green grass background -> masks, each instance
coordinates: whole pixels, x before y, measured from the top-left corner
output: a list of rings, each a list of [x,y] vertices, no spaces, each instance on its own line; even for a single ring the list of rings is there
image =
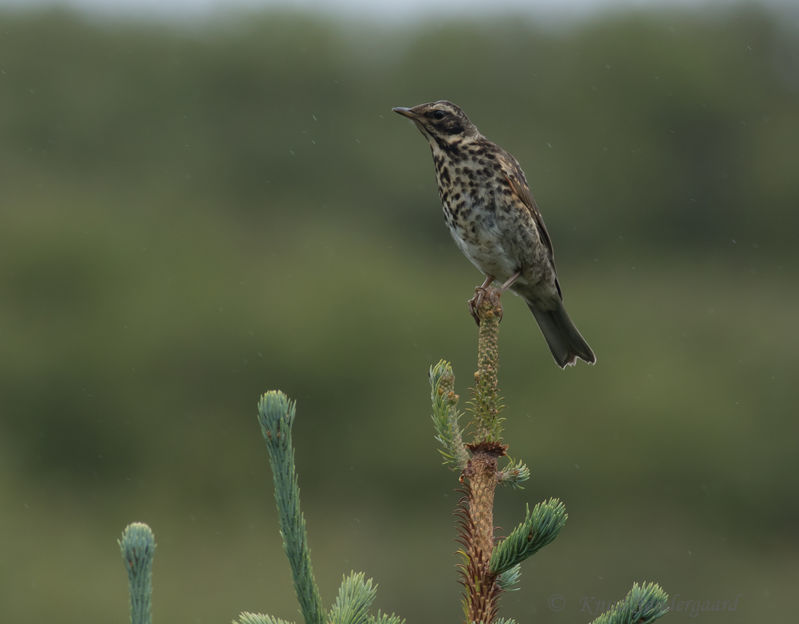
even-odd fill
[[[390,108],[446,97],[462,105],[485,134],[516,154],[525,169],[553,237],[568,310],[599,356],[597,366],[558,370],[522,301],[508,298],[501,333],[501,374],[511,454],[528,462],[534,475],[524,492],[499,492],[496,523],[507,532],[522,516],[524,505],[553,495],[564,499],[571,517],[560,538],[525,565],[521,591],[503,596],[502,613],[524,622],[588,622],[638,580],[658,580],[675,600],[669,621],[788,621],[795,609],[799,508],[797,391],[799,59],[796,16],[740,6],[726,11],[617,11],[552,27],[521,19],[415,23],[397,27],[273,12],[216,17],[186,25],[93,20],[58,11],[0,13],[0,612],[3,621],[118,622],[127,620],[126,577],[114,542],[129,521],[147,521],[156,532],[154,622],[229,622],[243,609],[299,617],[277,530],[267,459],[254,414],[259,393],[277,387],[298,400],[297,460],[316,573],[325,601],[331,602],[343,572],[363,569],[380,584],[377,606],[418,622],[460,619],[454,536],[455,477],[439,465],[429,420],[428,367],[442,357],[452,360],[464,400],[474,365],[476,332],[463,304],[482,277],[458,254],[443,225],[427,146],[413,127]]]

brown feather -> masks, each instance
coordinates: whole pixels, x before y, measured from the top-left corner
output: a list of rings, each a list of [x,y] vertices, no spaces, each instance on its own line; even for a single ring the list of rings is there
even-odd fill
[[[514,157],[498,146],[497,160],[514,195],[524,204],[534,220],[541,235],[541,239],[547,247],[549,257],[554,267],[554,250],[552,242],[539,209],[533,197],[523,171]]]
[[[549,259],[553,269],[555,271],[554,248],[540,211],[533,197],[522,169],[514,157],[503,149],[497,146],[498,151],[497,158],[505,178],[509,185],[512,192],[525,206],[532,217],[540,234],[540,238],[547,250]],[[562,300],[562,291],[556,276],[555,285]]]

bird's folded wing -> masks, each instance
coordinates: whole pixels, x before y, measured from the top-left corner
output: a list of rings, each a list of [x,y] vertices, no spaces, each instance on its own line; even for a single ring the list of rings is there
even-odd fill
[[[542,241],[548,249],[550,259],[554,265],[554,251],[552,243],[540,212],[530,190],[523,172],[515,158],[507,152],[502,151],[498,155],[497,159],[513,194],[526,206],[532,217],[538,229]]]

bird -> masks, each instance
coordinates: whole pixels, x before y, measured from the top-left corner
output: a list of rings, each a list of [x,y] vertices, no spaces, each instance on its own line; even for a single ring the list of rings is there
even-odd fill
[[[486,278],[469,304],[478,323],[475,307],[488,287],[497,280],[501,285],[500,292],[509,289],[523,299],[533,314],[556,362],[562,368],[575,364],[578,357],[591,365],[596,362],[596,356],[567,314],[555,267],[553,245],[522,168],[514,156],[482,135],[460,107],[447,100],[439,100],[410,107],[394,107],[393,111],[411,120],[427,140],[432,152],[438,189],[446,224],[459,249]]]

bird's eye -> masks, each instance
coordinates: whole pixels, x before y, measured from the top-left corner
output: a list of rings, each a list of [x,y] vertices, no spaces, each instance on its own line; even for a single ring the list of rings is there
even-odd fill
[[[437,110],[433,112],[433,118],[437,120],[441,120],[442,119],[446,116],[446,112],[442,110]]]

